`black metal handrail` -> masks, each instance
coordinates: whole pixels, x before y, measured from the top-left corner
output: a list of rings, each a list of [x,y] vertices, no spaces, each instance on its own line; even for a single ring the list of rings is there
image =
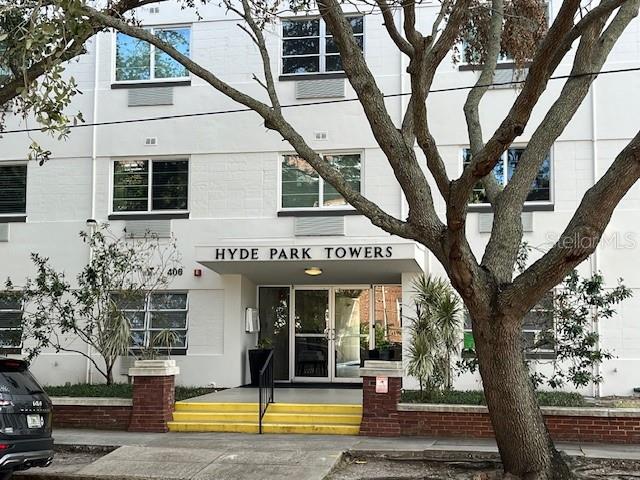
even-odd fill
[[[262,428],[263,418],[266,413],[269,404],[274,402],[274,376],[273,361],[274,351],[272,350],[269,354],[264,364],[259,373],[259,433],[262,434]]]

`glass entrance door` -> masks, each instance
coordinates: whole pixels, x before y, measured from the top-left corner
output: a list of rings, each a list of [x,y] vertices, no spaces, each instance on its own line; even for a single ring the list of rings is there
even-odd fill
[[[370,293],[370,288],[333,288],[334,305],[333,324],[331,330],[333,343],[334,357],[333,380],[337,382],[352,382],[360,380],[359,370],[361,362],[369,348]]]
[[[346,382],[360,382],[359,370],[361,361],[369,347],[371,308],[371,290],[367,287],[329,287],[317,288],[297,287],[293,290],[292,327],[293,338],[292,365],[295,381]]]
[[[328,367],[332,364],[329,357],[332,352],[329,346],[330,340],[330,297],[328,288],[320,289],[294,289],[293,325],[294,335],[293,353],[295,379],[301,381],[330,381],[331,375]]]

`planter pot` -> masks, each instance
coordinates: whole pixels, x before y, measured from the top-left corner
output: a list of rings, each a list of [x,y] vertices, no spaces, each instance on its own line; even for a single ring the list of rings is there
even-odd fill
[[[264,365],[272,349],[248,349],[249,362],[251,379],[251,386],[255,387],[259,387],[259,375],[260,371]]]
[[[393,344],[390,349],[391,355],[391,356],[390,360],[399,361],[403,360],[402,359],[402,345],[400,344]]]

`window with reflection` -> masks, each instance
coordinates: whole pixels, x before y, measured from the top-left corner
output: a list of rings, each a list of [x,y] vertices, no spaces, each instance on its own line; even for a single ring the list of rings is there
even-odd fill
[[[531,186],[531,189],[526,199],[527,202],[551,202],[551,158],[550,153],[547,153]],[[493,170],[493,175],[499,185],[505,186],[512,177],[525,150],[525,147],[514,147],[508,149],[500,158]],[[469,203],[474,204],[479,204],[488,203],[484,188],[479,181],[474,188]],[[472,157],[470,149],[466,148],[463,151],[463,167],[466,168],[471,162]]]
[[[135,350],[152,349],[173,354],[185,354],[187,349],[188,315],[188,294],[184,292],[122,293],[117,292],[110,295],[116,309],[128,320],[131,333],[131,348]]]
[[[331,185],[319,176],[317,172],[304,160],[296,155],[284,155],[281,166],[281,200],[283,209],[328,208],[345,207],[349,204],[340,193]],[[357,191],[361,191],[361,154],[327,154],[322,157],[340,172],[348,184]]]
[[[115,81],[145,81],[174,79],[184,79],[190,77],[187,69],[162,51],[144,41],[126,35],[118,32],[116,37]],[[162,28],[149,28],[150,32],[173,47],[185,56],[190,57],[191,27],[164,27]]]
[[[343,70],[338,49],[331,32],[322,19],[318,18],[284,19],[282,25],[283,30],[282,39],[282,75],[339,72]],[[364,49],[364,20],[362,16],[349,16],[348,18],[354,37],[360,48]]]
[[[188,211],[189,162],[185,160],[124,160],[114,162],[113,179],[113,212],[181,211]]]

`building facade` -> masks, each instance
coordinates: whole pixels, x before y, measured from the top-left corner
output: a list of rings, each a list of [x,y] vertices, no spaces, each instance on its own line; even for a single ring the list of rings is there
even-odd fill
[[[358,382],[358,368],[365,352],[377,342],[408,342],[407,322],[412,308],[412,281],[421,274],[445,275],[439,263],[420,244],[386,234],[356,212],[252,112],[232,112],[239,106],[150,46],[113,32],[102,32],[88,44],[88,53],[67,66],[83,93],[72,104],[92,126],[73,129],[67,141],[58,141],[37,133],[8,133],[0,141],[0,279],[10,277],[17,286],[34,272],[29,253],[37,251],[72,278],[88,263],[90,253],[77,234],[90,228],[88,221],[109,222],[112,232],[133,234],[148,230],[177,240],[183,267],[173,278],[168,291],[149,296],[137,308],[134,336],[146,343],[160,327],[154,320],[163,309],[171,311],[171,327],[182,340],[175,357],[181,369],[179,384],[234,387],[248,382],[247,350],[255,346],[260,335],[270,338],[276,351],[276,379],[288,382]],[[389,213],[403,219],[408,209],[387,161],[371,133],[358,101],[343,73],[330,34],[319,17],[309,16],[277,21],[266,33],[279,95],[288,119],[316,150],[337,166],[350,182]],[[540,250],[550,248],[586,192],[638,130],[634,112],[640,110],[640,76],[634,71],[601,75],[570,124],[554,145],[532,189],[523,214],[526,241]],[[629,394],[640,385],[640,276],[637,259],[640,188],[636,185],[621,202],[596,253],[579,268],[585,274],[600,270],[611,285],[621,276],[636,295],[619,307],[617,315],[597,325],[602,345],[616,355],[599,368],[605,382],[585,388],[584,393],[598,395]],[[199,6],[201,18],[171,2],[144,7],[136,18],[232,86],[263,99],[266,94],[252,76],[261,74],[260,56],[235,19],[214,5]],[[462,108],[467,91],[455,88],[473,85],[479,73],[470,65],[454,62],[450,55],[438,69],[433,89],[444,91],[430,95],[431,126],[450,176],[457,177],[468,159],[468,141]],[[386,100],[390,115],[400,124],[408,97],[394,95],[409,91],[406,60],[391,42],[378,14],[361,15],[354,11],[350,23]],[[32,367],[45,385],[101,379],[78,354],[43,352]],[[481,107],[485,132],[497,126],[515,98],[513,65],[505,58]],[[507,183],[523,145],[559,92],[563,81],[551,81],[528,127],[495,170],[496,178]],[[637,67],[640,56],[640,23],[636,19],[614,48],[603,70]],[[473,247],[480,255],[491,231],[491,211],[476,191],[466,227]],[[32,137],[54,154],[43,166],[25,160]],[[437,14],[439,2],[424,2],[418,9],[418,26],[426,30]],[[17,327],[6,319],[3,336],[9,354],[19,348],[9,331]],[[480,388],[479,377],[468,374],[456,379],[458,388]],[[16,318],[20,313],[20,302],[0,306],[0,318]],[[31,129],[36,122],[8,117],[7,130]],[[572,66],[566,59],[555,74],[566,75]],[[129,364],[124,358],[116,373],[122,375]],[[438,213],[444,214],[444,202],[436,198]],[[560,2],[550,2],[551,20]],[[416,386],[414,379],[405,378],[405,387]]]

